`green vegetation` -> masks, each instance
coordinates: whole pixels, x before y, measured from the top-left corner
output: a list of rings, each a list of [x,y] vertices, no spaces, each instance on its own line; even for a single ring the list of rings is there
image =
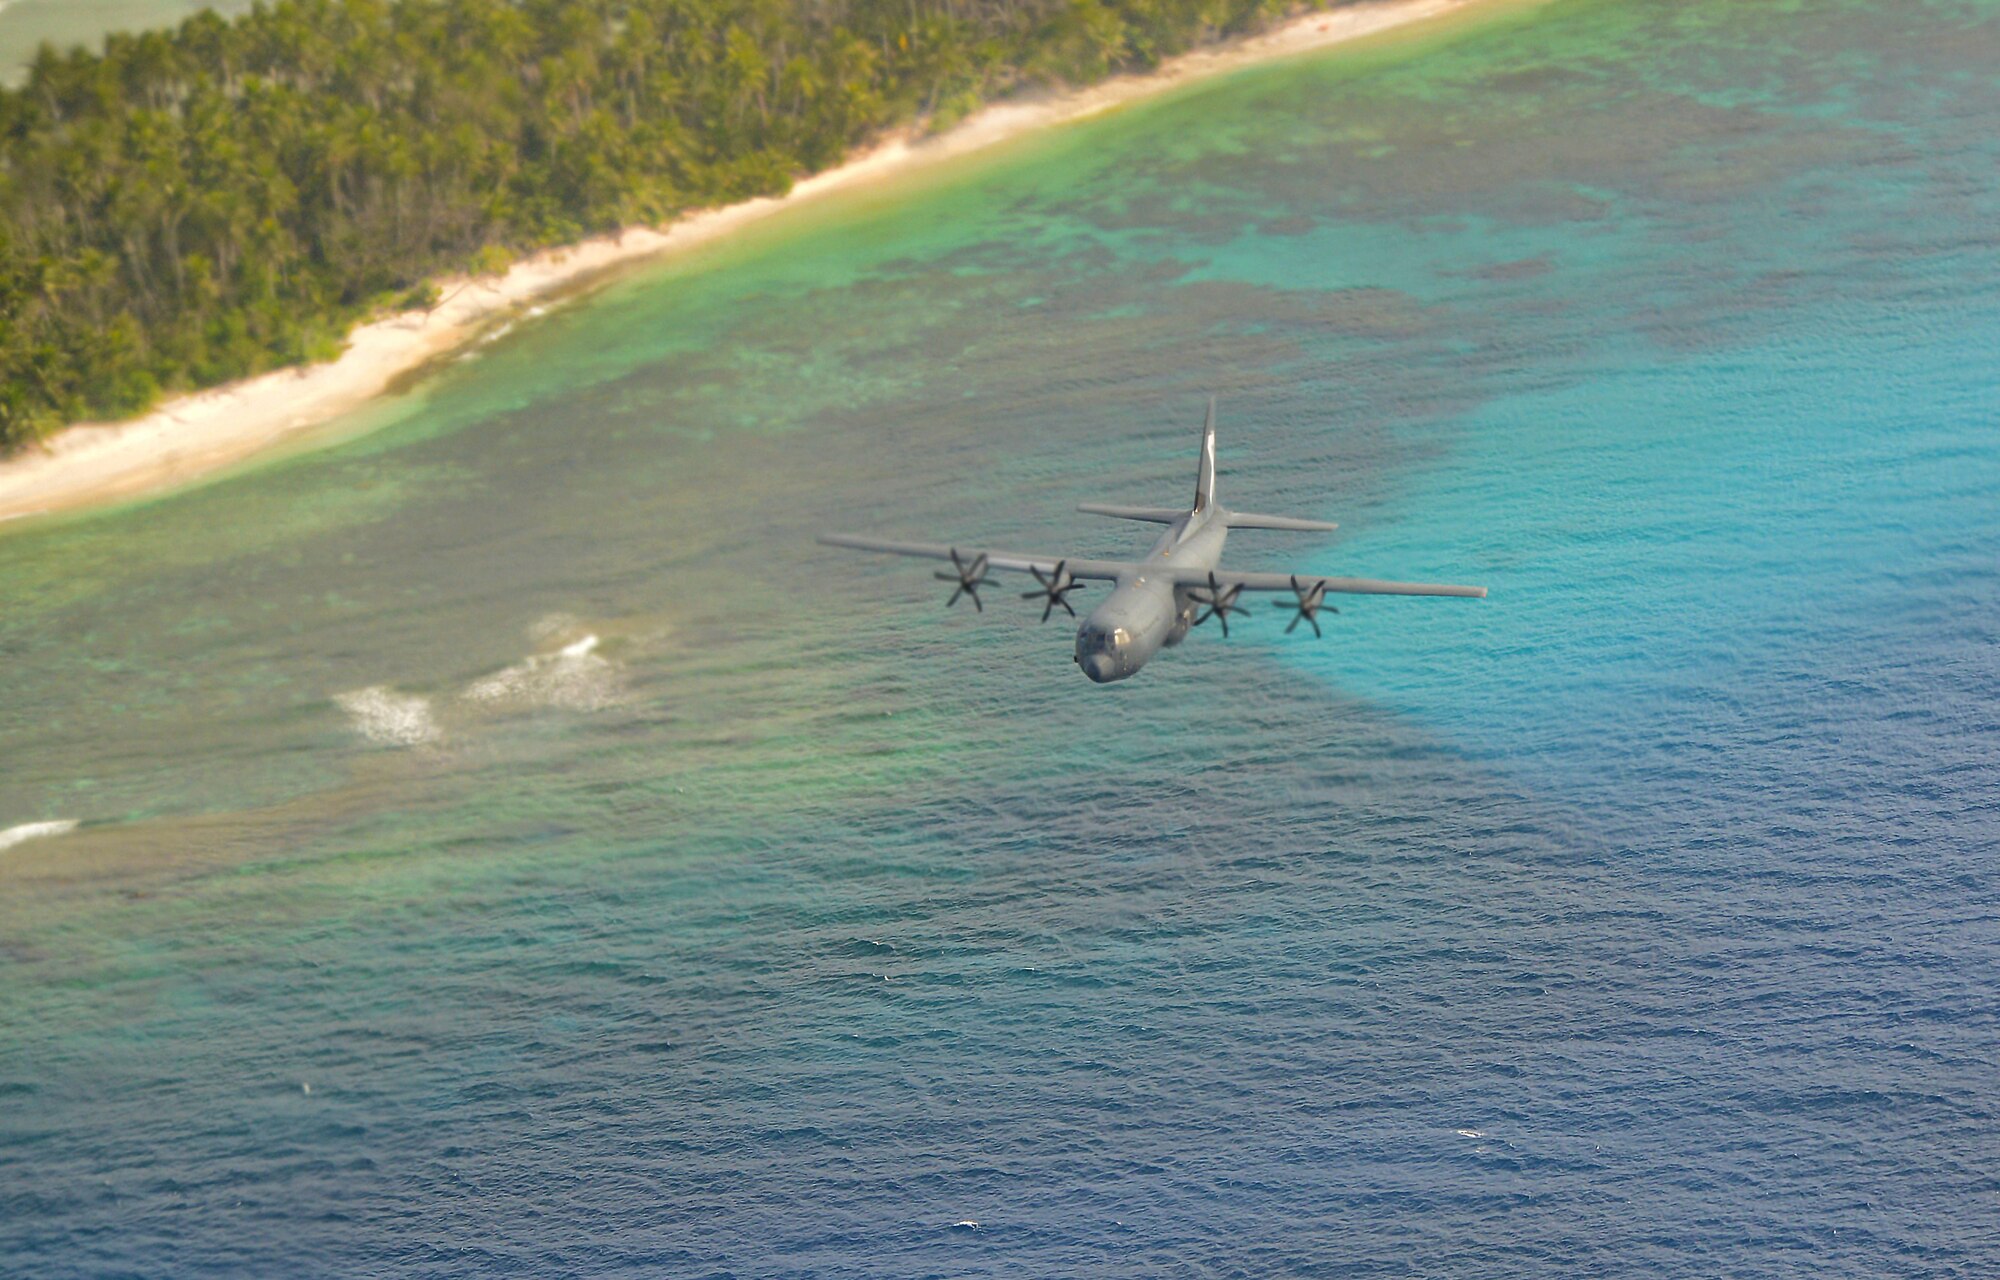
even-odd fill
[[[983,99],[1028,83],[1083,82],[1151,65],[1208,38],[1249,28],[1292,6],[1287,0],[279,0],[231,22],[205,13],[171,32],[113,36],[100,54],[43,49],[25,85],[0,96],[0,451],[74,419],[132,415],[163,394],[335,354],[352,323],[383,306],[422,305],[443,273],[495,269],[526,250],[785,188],[888,125],[955,119]]]

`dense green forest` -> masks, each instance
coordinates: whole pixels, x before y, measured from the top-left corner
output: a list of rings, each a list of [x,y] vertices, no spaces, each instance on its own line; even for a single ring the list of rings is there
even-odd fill
[[[796,176],[830,165],[877,130],[913,121],[948,123],[982,100],[1027,84],[1088,82],[1120,69],[1141,69],[1204,40],[1250,28],[1296,5],[1290,0],[279,0],[232,21],[204,13],[172,31],[110,37],[101,52],[42,50],[23,86],[0,95],[0,451],[75,419],[132,415],[167,391],[205,386],[277,366],[333,356],[354,321],[387,305],[423,303],[442,274],[499,267],[523,251],[788,187]]]

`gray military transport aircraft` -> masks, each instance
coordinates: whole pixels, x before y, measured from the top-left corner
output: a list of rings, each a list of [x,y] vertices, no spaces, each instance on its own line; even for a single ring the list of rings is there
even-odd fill
[[[1234,572],[1217,569],[1228,530],[1234,527],[1321,533],[1338,527],[1330,522],[1230,511],[1215,502],[1215,400],[1211,398],[1202,432],[1195,496],[1192,510],[1086,503],[1078,511],[1168,526],[1144,559],[1124,561],[1033,555],[840,534],[821,535],[819,542],[834,546],[950,561],[952,569],[933,576],[955,585],[947,606],[966,596],[983,613],[979,592],[992,569],[1028,572],[1041,584],[1022,598],[1043,600],[1043,623],[1057,606],[1076,617],[1067,597],[1087,580],[1116,582],[1113,592],[1079,625],[1074,660],[1090,680],[1104,684],[1131,677],[1162,648],[1177,645],[1191,628],[1214,618],[1227,638],[1230,614],[1249,614],[1237,601],[1243,591],[1291,591],[1296,599],[1279,605],[1295,610],[1287,634],[1304,621],[1320,636],[1319,613],[1339,611],[1324,600],[1331,593],[1485,598],[1484,587],[1410,583],[1314,575]]]

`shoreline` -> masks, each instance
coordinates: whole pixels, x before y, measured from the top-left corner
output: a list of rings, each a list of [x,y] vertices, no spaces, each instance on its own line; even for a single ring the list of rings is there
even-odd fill
[[[1354,6],[1305,14],[1265,32],[1183,55],[1146,74],[1117,76],[1097,84],[1036,99],[989,104],[936,136],[920,137],[907,127],[855,153],[836,166],[797,181],[788,193],[690,213],[663,227],[631,227],[525,257],[500,276],[443,278],[437,282],[444,301],[430,311],[407,311],[364,322],[349,334],[341,356],[320,364],[287,368],[169,399],[143,416],[123,422],[73,424],[0,464],[0,524],[165,492],[302,437],[396,389],[410,374],[473,343],[490,328],[532,306],[580,289],[621,267],[691,250],[787,209],[984,149],[1044,128],[1079,121],[1203,79],[1443,17],[1494,0],[1369,0]]]

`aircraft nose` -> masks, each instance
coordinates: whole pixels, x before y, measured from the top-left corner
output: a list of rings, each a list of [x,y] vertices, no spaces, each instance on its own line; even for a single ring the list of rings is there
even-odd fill
[[[1115,664],[1110,655],[1101,652],[1090,655],[1082,660],[1079,664],[1088,678],[1097,683],[1106,683],[1116,679],[1117,674]]]

